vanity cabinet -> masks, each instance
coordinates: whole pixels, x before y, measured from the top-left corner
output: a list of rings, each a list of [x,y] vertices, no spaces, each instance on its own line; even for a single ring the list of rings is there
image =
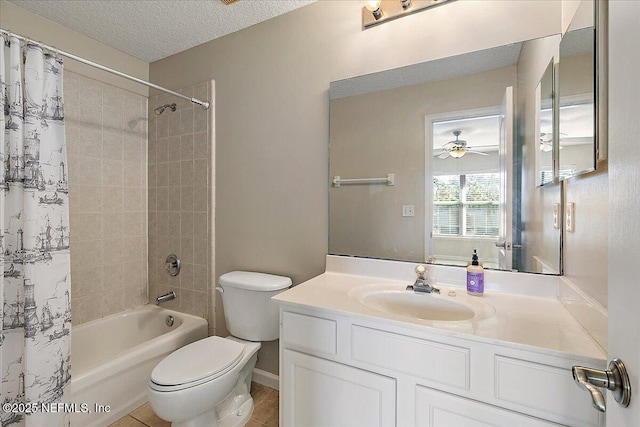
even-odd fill
[[[568,355],[501,341],[489,342],[471,335],[443,333],[427,328],[363,316],[347,315],[327,310],[281,304],[280,371],[280,424],[289,427],[332,426],[426,426],[433,427],[470,426],[602,426],[605,418],[591,406],[591,400],[573,383],[571,366],[585,362]]]

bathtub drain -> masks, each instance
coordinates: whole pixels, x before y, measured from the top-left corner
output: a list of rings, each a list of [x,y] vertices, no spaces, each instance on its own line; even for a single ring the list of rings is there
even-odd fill
[[[174,322],[174,320],[173,316],[169,315],[168,315],[165,320],[166,325],[169,327],[173,326]]]

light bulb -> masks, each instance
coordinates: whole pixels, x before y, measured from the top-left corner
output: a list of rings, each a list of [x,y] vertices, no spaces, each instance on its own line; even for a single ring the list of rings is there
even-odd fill
[[[411,7],[411,0],[400,0],[402,7],[402,8],[406,10],[407,9],[410,7]]]
[[[452,150],[448,153],[454,158],[459,158],[463,157],[466,153],[466,150],[459,148],[457,148]]]
[[[380,8],[381,0],[370,0],[366,2],[365,7],[368,11],[372,13],[373,17],[377,20],[381,18],[382,16],[382,11]]]

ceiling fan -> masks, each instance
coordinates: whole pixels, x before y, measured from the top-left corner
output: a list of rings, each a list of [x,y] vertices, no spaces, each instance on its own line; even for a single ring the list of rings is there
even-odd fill
[[[553,134],[551,133],[546,133],[542,132],[544,133],[540,133],[540,151],[544,152],[548,152],[552,151]],[[559,145],[559,148],[561,149],[565,148],[561,145]],[[561,135],[565,135],[567,134],[561,133],[559,134]],[[562,136],[560,140],[563,140]]]
[[[481,152],[472,150],[467,147],[467,141],[463,140],[459,140],[459,136],[461,135],[462,131],[456,130],[452,132],[456,139],[445,144],[442,148],[442,153],[438,155],[438,158],[444,159],[450,156],[454,158],[461,158],[467,153],[477,154],[486,156],[489,154]]]

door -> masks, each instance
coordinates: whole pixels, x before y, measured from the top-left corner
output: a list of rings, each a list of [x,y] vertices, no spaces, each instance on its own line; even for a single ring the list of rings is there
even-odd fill
[[[638,262],[640,251],[640,188],[640,88],[638,70],[640,66],[640,50],[637,45],[640,35],[640,1],[612,1],[608,3],[609,13],[609,108],[608,133],[609,183],[608,308],[608,359],[617,357],[625,362],[631,381],[631,401],[629,407],[624,408],[617,404],[607,391],[607,427],[631,426],[640,426],[640,334],[638,330],[640,323],[640,283],[638,279]]]
[[[513,193],[512,189],[513,181],[513,147],[514,125],[514,110],[513,87],[507,87],[505,93],[501,107],[500,114],[500,146],[499,150],[500,174],[500,185],[499,234],[496,244],[498,248],[498,262],[500,270],[512,270],[512,234],[513,228],[512,219]]]

